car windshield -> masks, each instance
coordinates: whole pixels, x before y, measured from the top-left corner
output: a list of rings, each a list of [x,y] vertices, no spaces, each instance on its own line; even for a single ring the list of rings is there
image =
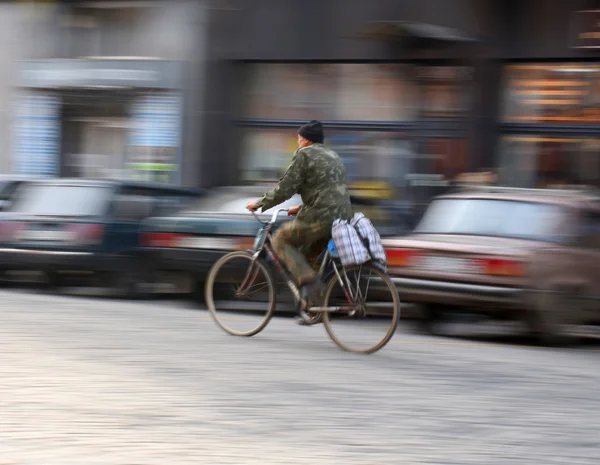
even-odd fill
[[[95,216],[100,215],[105,211],[111,196],[111,188],[102,186],[61,185],[55,184],[32,184],[21,191],[11,208],[11,211],[32,215],[57,216]]]
[[[562,238],[560,232],[562,221],[565,217],[563,208],[559,206],[534,202],[486,199],[439,199],[432,202],[425,215],[415,230],[418,233],[475,235],[549,241],[556,241]]]

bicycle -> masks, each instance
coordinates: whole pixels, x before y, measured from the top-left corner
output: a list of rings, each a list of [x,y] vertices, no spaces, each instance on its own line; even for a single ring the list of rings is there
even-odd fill
[[[253,212],[254,217],[263,226],[258,230],[252,250],[229,252],[215,262],[208,274],[205,287],[205,299],[212,318],[223,330],[232,335],[249,337],[258,334],[267,326],[275,311],[277,287],[271,269],[275,269],[291,291],[294,309],[308,326],[323,323],[330,338],[343,350],[368,354],[378,351],[388,343],[396,331],[400,314],[400,304],[398,292],[386,272],[370,263],[357,266],[342,267],[332,238],[319,257],[320,264],[318,276],[326,284],[322,306],[308,308],[306,303],[301,297],[298,287],[275,253],[271,244],[271,232],[279,214],[289,210],[281,208],[272,214],[270,221],[263,221]],[[385,315],[391,319],[389,326],[384,326],[383,336],[373,344],[357,347],[341,340],[337,323],[341,321],[379,322]],[[234,304],[242,298],[251,299],[227,318],[227,311],[232,309],[231,301],[215,301],[215,297],[219,298],[228,291],[233,291]],[[367,304],[366,300],[370,287],[370,279],[374,275],[372,290],[378,298],[386,288],[391,297],[389,301]],[[233,328],[230,323],[245,320],[259,313],[258,323],[245,330]],[[258,311],[256,299],[259,295],[268,298],[265,309]],[[362,289],[360,282],[363,272],[369,275],[366,288]],[[231,265],[236,260],[247,261],[247,266]],[[237,288],[231,281],[241,276],[241,283]],[[361,334],[371,334],[361,322]],[[332,305],[337,297],[341,300],[341,304]],[[335,285],[339,285],[339,292],[334,293]]]

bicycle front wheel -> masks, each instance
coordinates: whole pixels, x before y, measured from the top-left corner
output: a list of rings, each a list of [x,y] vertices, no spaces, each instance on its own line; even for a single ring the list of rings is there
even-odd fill
[[[223,330],[232,335],[249,337],[258,333],[264,329],[272,317],[276,306],[275,285],[270,272],[262,260],[254,258],[251,253],[244,251],[236,251],[225,255],[215,262],[208,275],[205,287],[205,301],[214,320]]]
[[[369,354],[377,351],[384,347],[393,336],[397,328],[400,314],[400,301],[396,287],[385,272],[371,265],[362,265],[339,269],[339,275],[334,274],[327,285],[323,305],[325,307],[336,307],[337,311],[328,311],[323,314],[323,322],[327,332],[333,341],[341,348],[348,351]]]

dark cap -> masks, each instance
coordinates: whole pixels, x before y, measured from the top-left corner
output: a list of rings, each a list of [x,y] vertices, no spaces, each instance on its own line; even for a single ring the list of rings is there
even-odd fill
[[[324,133],[323,128],[321,122],[313,120],[308,123],[300,127],[298,134],[310,141],[314,143],[323,143],[324,139]]]

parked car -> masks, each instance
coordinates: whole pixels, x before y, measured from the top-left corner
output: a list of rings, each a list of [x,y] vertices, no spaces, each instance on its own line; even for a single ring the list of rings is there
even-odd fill
[[[155,184],[107,180],[54,179],[32,182],[20,189],[10,208],[0,215],[0,266],[2,272],[17,271],[34,271],[42,276],[47,286],[60,286],[69,278],[81,276],[85,278],[96,277],[100,283],[109,285],[123,295],[132,296],[138,292],[140,283],[144,283],[145,269],[138,253],[140,222],[152,215],[164,215],[198,199],[201,193],[194,190]]]
[[[522,320],[535,335],[545,342],[561,340],[572,333],[573,325],[595,324],[600,322],[600,231],[600,197],[592,192],[578,191],[551,191],[486,187],[467,189],[434,199],[421,221],[412,233],[400,238],[387,238],[383,240],[389,262],[389,272],[396,284],[402,301],[420,303],[424,326],[430,331],[446,313],[472,313],[499,319]]]
[[[152,264],[155,275],[154,281],[161,283],[160,292],[189,293],[199,290],[202,298],[202,283],[210,268],[220,256],[234,250],[243,250],[251,248],[260,225],[245,208],[248,201],[255,200],[268,189],[268,186],[235,186],[215,189],[201,199],[191,208],[182,210],[169,216],[148,218],[143,225],[143,247],[147,261]],[[399,234],[407,231],[404,221],[394,225],[389,219],[387,210],[379,208],[377,203],[364,199],[353,197],[353,204],[371,218],[378,227],[382,235]],[[287,201],[262,214],[262,220],[267,220],[274,210],[301,204],[301,197],[296,195]],[[276,227],[291,219],[282,214]]]

